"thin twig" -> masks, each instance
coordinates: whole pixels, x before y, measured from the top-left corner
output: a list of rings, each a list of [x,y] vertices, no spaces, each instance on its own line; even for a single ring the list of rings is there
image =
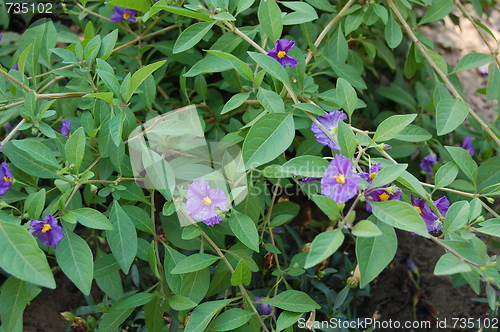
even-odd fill
[[[349,0],[346,4],[341,10],[329,23],[322,31],[314,43],[314,45],[317,49],[321,43],[324,38],[327,34],[335,25],[342,17],[345,12],[348,9],[353,5],[356,0]],[[313,50],[309,49],[308,53],[305,60],[306,66],[312,58],[313,56]]]

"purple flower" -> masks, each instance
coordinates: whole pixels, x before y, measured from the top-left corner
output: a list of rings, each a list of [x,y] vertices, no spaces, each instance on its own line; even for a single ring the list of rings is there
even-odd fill
[[[203,220],[204,223],[209,226],[214,226],[215,224],[219,224],[221,222],[225,220],[220,216],[215,216],[206,220]]]
[[[373,211],[369,202],[381,202],[391,200],[400,200],[402,194],[401,189],[393,185],[388,185],[371,189],[367,189],[364,194],[366,199],[366,211]]]
[[[377,175],[381,168],[381,163],[377,163],[370,166],[370,169],[369,173],[359,173],[359,176],[366,181],[371,184]]]
[[[473,146],[472,142],[473,138],[469,136],[466,136],[463,141],[463,143],[462,148],[466,150],[471,156],[474,156],[475,152],[474,146]]]
[[[257,304],[257,308],[256,308],[259,313],[259,315],[264,316],[270,315],[273,311],[273,306],[268,304],[264,303],[265,298],[260,296],[255,296],[256,304]]]
[[[69,136],[71,127],[71,121],[72,120],[68,119],[62,122],[61,134],[67,137]]]
[[[347,119],[346,113],[336,110],[334,110],[322,116],[317,119],[332,135],[336,138],[338,129],[338,122]],[[311,124],[311,130],[314,134],[318,142],[327,146],[332,149],[337,150],[341,150],[339,146],[331,139],[314,123]]]
[[[197,221],[202,221],[210,226],[220,222],[222,218],[219,219],[214,207],[216,207],[223,211],[227,211],[227,198],[222,190],[218,189],[210,189],[207,181],[203,179],[197,179],[188,186],[186,209],[187,214]]]
[[[13,179],[12,174],[10,168],[6,162],[2,162],[0,168],[0,196],[4,196],[9,189],[11,188]]]
[[[425,171],[430,173],[432,170],[433,165],[436,163],[437,159],[437,155],[433,154],[430,154],[422,159],[420,164],[420,168]]]
[[[10,133],[12,131],[13,127],[9,122],[7,122],[2,126],[4,129],[6,134]]]
[[[350,159],[341,155],[336,155],[329,165],[325,172],[324,176],[321,181],[322,194],[333,199],[336,203],[344,203],[355,196],[357,193],[360,176],[357,174],[353,173],[353,166]]]
[[[17,62],[13,65],[12,70],[19,70],[19,67]]]
[[[133,17],[137,14],[137,10],[130,9],[121,7],[115,6],[113,10],[112,15],[110,19],[111,22],[120,22],[126,20],[134,23],[137,21],[135,17]]]
[[[280,39],[276,41],[276,47],[269,50],[267,54],[279,62],[282,66],[286,68],[287,63],[292,68],[298,64],[298,60],[287,55],[288,51],[295,46],[295,41],[290,41],[286,39]]]
[[[59,242],[63,239],[64,235],[62,227],[58,224],[57,219],[49,214],[44,217],[44,221],[41,221],[32,219],[30,223],[31,228],[28,230],[33,234],[38,237],[43,244],[52,246],[55,249]]]
[[[3,34],[0,34],[0,42],[2,40],[3,36]]]
[[[488,75],[488,68],[485,66],[481,66],[477,68],[477,72],[481,75],[485,76]]]
[[[411,199],[412,205],[421,216],[425,223],[429,232],[436,232],[440,230],[442,226],[441,222],[439,222],[439,218],[436,214],[430,207],[424,199],[411,195]],[[443,218],[448,210],[450,203],[447,198],[444,196],[433,202]]]

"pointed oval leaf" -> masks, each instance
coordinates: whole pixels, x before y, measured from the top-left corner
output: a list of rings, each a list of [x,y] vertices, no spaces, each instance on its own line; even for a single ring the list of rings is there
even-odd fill
[[[179,274],[193,272],[203,269],[211,265],[215,262],[220,259],[219,257],[207,254],[201,253],[193,254],[187,257],[181,261],[177,263],[177,265],[172,269],[171,274]]]
[[[342,244],[344,240],[344,235],[339,227],[331,231],[324,232],[316,236],[313,241],[309,252],[306,260],[304,268],[307,269],[314,266],[318,264],[333,254]]]
[[[271,305],[287,311],[296,312],[306,312],[311,311],[316,309],[320,309],[320,306],[307,294],[303,292],[295,290],[289,290],[284,292],[280,293],[276,296],[264,302]]]

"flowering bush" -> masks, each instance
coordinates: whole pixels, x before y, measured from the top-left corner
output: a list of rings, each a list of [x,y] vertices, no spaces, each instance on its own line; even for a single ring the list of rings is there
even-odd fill
[[[477,294],[484,284],[489,311],[497,314],[500,261],[486,250],[500,235],[500,217],[496,211],[495,198],[500,192],[499,122],[486,123],[463,98],[458,72],[487,66],[488,85],[480,91],[488,100],[499,100],[500,62],[494,47],[491,54],[473,53],[464,56],[455,67],[446,62],[419,27],[438,23],[456,9],[483,34],[492,32],[470,16],[486,17],[478,0],[469,8],[453,0],[350,1],[158,0],[82,0],[53,7],[55,12],[32,23],[22,35],[8,31],[16,9],[0,3],[1,46],[0,123],[4,127],[0,173],[0,269],[6,279],[0,291],[0,315],[4,331],[22,331],[22,313],[41,288],[56,288],[54,273],[63,272],[88,299],[88,305],[64,316],[75,326],[101,331],[120,329],[143,331],[293,331],[298,320],[354,319],[351,300],[369,294],[369,285],[394,258],[397,248],[396,228],[445,250],[434,269],[435,275],[452,275],[457,283],[468,283]],[[280,194],[288,189],[303,194],[325,214],[302,218],[296,194]],[[343,254],[344,242],[356,243],[351,261]]]

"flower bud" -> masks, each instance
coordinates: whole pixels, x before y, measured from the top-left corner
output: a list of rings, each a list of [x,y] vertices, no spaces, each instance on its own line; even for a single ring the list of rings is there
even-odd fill
[[[313,243],[308,242],[310,243],[306,243],[302,246],[301,251],[302,252],[309,252],[310,250],[311,244]]]
[[[350,288],[354,288],[358,287],[359,282],[356,277],[350,276],[352,277],[347,278],[346,282],[348,287]]]

